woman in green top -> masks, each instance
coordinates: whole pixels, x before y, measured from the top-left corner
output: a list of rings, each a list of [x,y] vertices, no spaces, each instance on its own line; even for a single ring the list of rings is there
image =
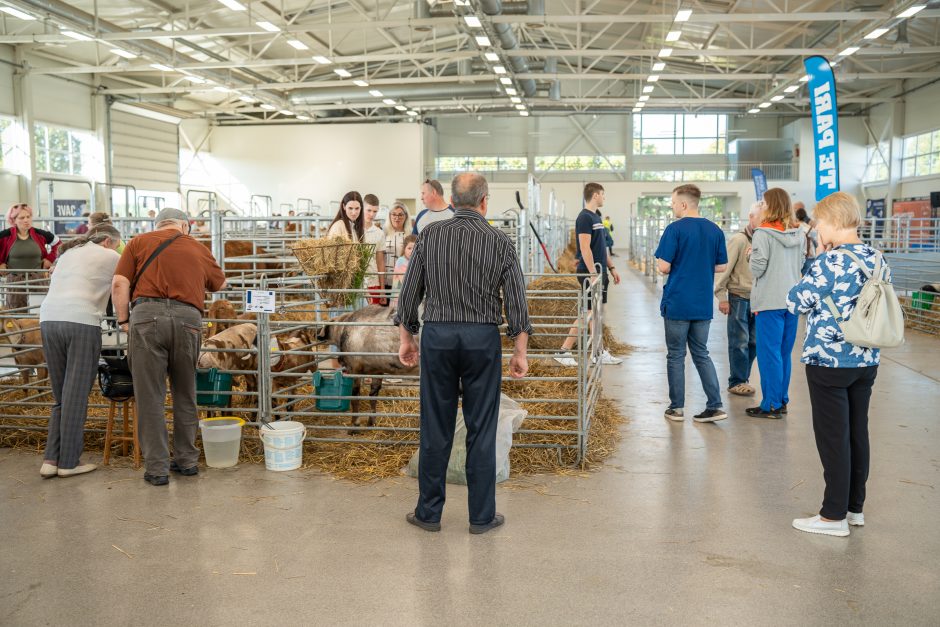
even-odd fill
[[[0,270],[19,270],[24,271],[49,269],[55,261],[59,242],[58,237],[53,233],[33,227],[33,211],[26,203],[13,205],[7,213],[7,222],[11,227],[0,232]],[[8,288],[6,303],[7,308],[25,308],[28,303],[27,294],[23,291],[17,291],[12,294]],[[5,276],[8,284],[25,280],[29,273],[10,273]]]

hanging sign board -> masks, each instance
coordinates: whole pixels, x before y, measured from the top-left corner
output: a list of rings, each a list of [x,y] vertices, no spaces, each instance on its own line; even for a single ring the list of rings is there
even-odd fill
[[[766,177],[762,170],[758,168],[752,168],[751,172],[755,188],[755,192],[757,201],[761,201],[768,188]]]
[[[839,178],[838,141],[838,119],[836,93],[836,85],[832,69],[827,59],[821,56],[813,56],[804,60],[804,66],[809,77],[808,85],[812,119],[815,154],[815,199],[819,201],[840,189]]]

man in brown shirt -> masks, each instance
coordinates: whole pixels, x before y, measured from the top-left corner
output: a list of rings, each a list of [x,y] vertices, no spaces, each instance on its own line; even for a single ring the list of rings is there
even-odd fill
[[[189,236],[190,226],[188,216],[180,210],[167,208],[155,217],[155,230],[137,236],[128,243],[117,266],[112,284],[112,298],[119,325],[129,336],[129,357],[138,412],[140,442],[145,462],[145,480],[152,485],[167,485],[169,470],[188,476],[198,474],[199,449],[194,445],[198,421],[196,402],[195,370],[200,348],[202,316],[206,291],[218,291],[226,286],[224,274],[207,248]],[[174,461],[170,461],[164,407],[168,375],[172,394],[174,430]]]

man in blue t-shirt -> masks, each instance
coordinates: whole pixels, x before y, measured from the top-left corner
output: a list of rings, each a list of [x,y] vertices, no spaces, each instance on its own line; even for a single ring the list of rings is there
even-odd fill
[[[602,286],[602,303],[607,303],[607,292],[609,284],[608,269],[616,284],[620,284],[620,278],[611,259],[607,256],[606,230],[601,219],[600,210],[605,200],[605,190],[599,183],[588,183],[583,190],[584,208],[576,219],[577,257],[578,263],[576,271],[579,274],[590,274],[592,279],[597,273],[596,264],[600,266]],[[577,339],[578,327],[573,327],[562,344],[560,354],[555,358],[558,363],[567,366],[576,366],[577,362],[571,352]],[[623,360],[614,356],[604,347],[599,357],[603,365],[618,365]],[[593,330],[593,317],[589,317],[589,329]],[[588,311],[592,306],[591,299],[587,299]]]
[[[684,418],[685,384],[685,356],[687,344],[703,385],[707,400],[706,410],[694,416],[695,422],[712,422],[724,419],[728,416],[721,408],[720,388],[715,367],[708,354],[707,345],[710,323],[713,316],[713,295],[714,273],[723,271],[728,261],[724,235],[717,225],[699,215],[701,192],[697,186],[689,184],[673,189],[671,205],[676,221],[667,226],[662,235],[655,254],[659,271],[667,277],[662,296],[661,311],[664,321],[667,350],[667,372],[670,402],[664,417],[681,422]]]
[[[418,213],[414,220],[413,235],[419,235],[426,226],[435,222],[449,219],[454,216],[454,208],[445,201],[443,187],[439,181],[427,178],[421,187],[421,200],[426,209]]]

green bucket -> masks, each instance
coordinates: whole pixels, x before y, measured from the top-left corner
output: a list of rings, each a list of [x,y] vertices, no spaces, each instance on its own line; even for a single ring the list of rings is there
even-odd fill
[[[319,371],[313,373],[313,385],[316,391],[316,409],[320,411],[335,412],[344,412],[350,410],[350,399],[337,398],[351,396],[353,387],[354,379],[343,375],[342,371],[336,369],[331,376],[325,376]]]
[[[231,392],[233,375],[229,373],[220,372],[216,368],[196,369],[197,406],[228,407],[231,396],[226,392]]]
[[[929,292],[923,292],[917,291],[912,293],[912,307],[916,309],[922,309],[920,310],[930,311],[936,294]]]

